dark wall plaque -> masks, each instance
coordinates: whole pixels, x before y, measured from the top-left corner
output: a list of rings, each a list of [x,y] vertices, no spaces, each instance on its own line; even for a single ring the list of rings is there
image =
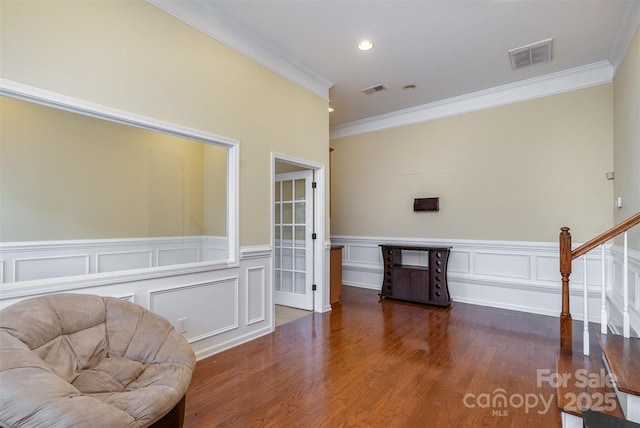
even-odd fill
[[[433,197],[429,198],[418,198],[414,199],[414,211],[439,211],[439,197]]]

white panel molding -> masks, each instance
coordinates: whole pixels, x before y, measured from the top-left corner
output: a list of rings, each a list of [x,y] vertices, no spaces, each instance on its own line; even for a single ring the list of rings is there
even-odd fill
[[[109,272],[121,270],[137,269],[142,268],[149,268],[154,266],[153,261],[153,252],[150,250],[144,250],[140,251],[128,251],[106,252],[96,254],[96,273]],[[140,263],[136,264],[136,255],[143,256],[137,260],[137,262],[144,260],[144,264]],[[108,264],[111,259],[111,265]],[[125,269],[121,268],[126,265]]]
[[[182,284],[178,286],[152,290],[148,291],[149,310],[164,316],[176,325],[177,317],[172,317],[161,310],[156,302],[161,296],[167,295],[171,295],[171,310],[175,312],[176,308],[175,302],[178,300],[179,294],[191,291],[211,291],[224,287],[232,286],[234,296],[232,301],[216,302],[219,306],[232,309],[231,320],[222,319],[220,312],[210,310],[201,299],[196,299],[199,301],[191,301],[189,314],[183,314],[188,315],[192,318],[198,317],[205,318],[210,322],[220,321],[228,323],[216,328],[204,331],[194,336],[187,337],[187,341],[191,344],[198,342],[235,329],[239,328],[239,306],[238,302],[239,290],[239,276],[230,276],[211,281]],[[201,307],[200,313],[193,313],[197,306]],[[184,308],[176,310],[180,310],[184,313]]]
[[[474,251],[472,255],[474,269],[473,271],[476,275],[483,276],[494,276],[512,279],[522,279],[529,280],[532,278],[531,273],[531,267],[534,259],[527,254],[512,254],[502,251],[487,252],[481,251]]]
[[[561,277],[559,271],[559,252],[558,243],[510,241],[495,241],[447,239],[394,238],[340,236],[332,236],[331,243],[345,246],[343,253],[343,284],[376,290],[380,290],[383,277],[383,267],[379,244],[430,246],[452,246],[448,267],[448,281],[451,297],[455,301],[553,316],[559,316],[561,301]],[[575,319],[582,319],[582,289],[583,279],[578,266],[583,261],[579,260],[574,263],[570,293],[572,298],[572,313]],[[600,275],[590,275],[588,290],[591,322],[599,322]],[[587,261],[590,270],[597,269],[600,264],[599,249],[597,254],[587,254]]]
[[[246,299],[245,303],[246,319],[246,324],[249,325],[264,321],[266,320],[266,270],[264,266],[259,266],[257,267],[249,267],[245,269],[246,281]],[[257,313],[252,313],[252,308],[255,306],[259,307]]]
[[[90,273],[90,254],[77,254],[73,255],[45,256],[25,258],[13,258],[13,277],[11,282],[15,282],[37,280],[55,277],[59,277],[77,275],[86,275]]]
[[[613,67],[607,60],[588,65],[497,87],[402,110],[347,123],[332,127],[330,133],[330,139],[336,139],[393,128],[424,122],[519,102],[609,83],[613,81]]]
[[[199,236],[192,237],[139,238],[82,240],[38,241],[0,243],[0,252],[2,259],[8,263],[8,268],[2,270],[2,283],[6,284],[76,275],[102,274],[140,269],[154,268],[160,266],[211,261],[200,256],[206,252],[209,255],[221,257],[217,261],[227,261],[227,237]],[[87,262],[82,271],[70,271],[70,261],[78,257],[88,257],[96,263]],[[31,271],[24,273],[27,259],[31,264]],[[213,248],[217,250],[205,252],[208,248]],[[48,267],[45,271],[43,263]],[[17,272],[20,267],[23,272]]]
[[[156,250],[156,254],[157,266],[163,266],[188,263],[196,263],[202,261],[200,248],[196,247],[181,247],[183,248],[161,249]]]
[[[194,1],[184,2],[168,0],[146,0],[151,4],[216,40],[294,83],[327,101],[329,100],[329,88],[333,86],[333,82],[328,79],[266,40],[258,34],[229,20],[217,12],[214,6],[204,1]]]

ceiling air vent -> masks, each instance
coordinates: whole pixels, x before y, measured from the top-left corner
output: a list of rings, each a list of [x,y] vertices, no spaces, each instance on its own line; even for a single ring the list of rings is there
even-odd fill
[[[548,62],[552,60],[552,46],[553,38],[550,38],[508,51],[511,62],[512,69],[515,70],[527,66],[540,63]]]
[[[387,88],[381,84],[379,84],[368,88],[362,89],[361,92],[368,95],[385,90]]]

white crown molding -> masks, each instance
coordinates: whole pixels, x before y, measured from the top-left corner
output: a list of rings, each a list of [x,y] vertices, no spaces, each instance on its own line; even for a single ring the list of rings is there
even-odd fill
[[[615,75],[624,58],[634,36],[640,25],[640,2],[633,2],[629,4],[629,8],[626,15],[627,18],[625,23],[621,27],[620,33],[615,44],[612,48],[612,54],[610,58],[610,62],[613,66]]]
[[[252,31],[232,22],[220,14],[210,4],[200,0],[189,1],[161,0],[145,0],[149,3],[218,41],[244,55],[285,78],[329,102],[329,88],[333,86],[333,82],[295,59]]]
[[[612,82],[613,76],[613,67],[607,60],[597,63],[501,86],[419,106],[343,124],[332,127],[330,133],[330,139],[336,139],[403,126],[434,120],[456,115],[566,92]]]

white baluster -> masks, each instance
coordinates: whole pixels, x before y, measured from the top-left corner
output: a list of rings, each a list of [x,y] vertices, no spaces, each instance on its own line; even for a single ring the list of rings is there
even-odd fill
[[[623,266],[623,297],[624,301],[623,312],[623,335],[626,339],[630,337],[630,322],[628,309],[629,299],[628,268],[628,248],[627,233],[625,230],[624,235],[624,243]]]
[[[607,334],[608,317],[606,309],[606,280],[605,269],[606,265],[605,260],[605,246],[606,245],[602,244],[601,249],[601,334]]]
[[[589,326],[588,303],[588,292],[587,269],[587,255],[585,254],[583,258],[584,285],[583,292],[583,353],[585,356],[589,356]]]

